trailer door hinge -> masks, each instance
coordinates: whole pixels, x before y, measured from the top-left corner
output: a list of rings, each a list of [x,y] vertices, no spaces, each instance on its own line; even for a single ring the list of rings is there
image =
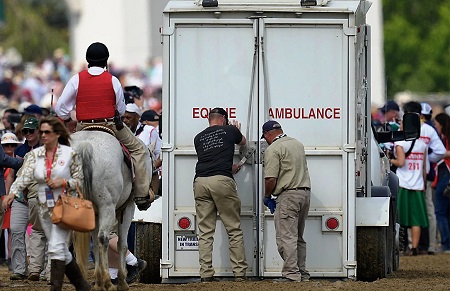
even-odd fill
[[[343,30],[345,35],[348,36],[355,36],[356,34],[356,29],[357,31],[356,27],[344,27],[344,29]]]
[[[343,147],[344,152],[352,153],[356,151],[356,149],[355,145],[345,144]]]
[[[170,36],[174,34],[174,30],[176,30],[172,27],[162,27],[161,26],[160,31],[161,36]]]
[[[160,260],[160,268],[163,269],[170,269],[174,266],[173,265],[172,261],[166,261]]]
[[[345,261],[344,263],[344,267],[347,269],[355,269],[357,265],[357,262],[355,261]]]

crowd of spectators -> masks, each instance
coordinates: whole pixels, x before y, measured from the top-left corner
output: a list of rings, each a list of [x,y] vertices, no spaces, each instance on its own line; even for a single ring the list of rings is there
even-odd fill
[[[35,104],[50,111],[55,104],[69,78],[79,70],[72,67],[69,56],[61,49],[57,49],[52,56],[44,60],[31,63],[25,63],[21,61],[21,57],[14,50],[5,52],[0,47],[0,110],[13,108],[21,112],[31,104]],[[139,105],[142,110],[152,109],[161,114],[161,107],[162,65],[161,58],[153,57],[148,63],[144,63],[141,67],[136,67],[124,69],[116,67],[114,64],[109,64],[108,71],[118,78],[123,86],[137,86],[142,89],[143,93]]]

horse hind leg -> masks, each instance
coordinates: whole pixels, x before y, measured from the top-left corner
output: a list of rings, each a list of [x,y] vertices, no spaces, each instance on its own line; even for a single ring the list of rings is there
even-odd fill
[[[98,238],[99,245],[98,248],[98,268],[96,268],[95,273],[96,283],[93,289],[98,291],[102,290],[113,291],[117,290],[116,286],[113,285],[111,281],[108,269],[108,256],[107,256],[109,241],[109,235],[104,231],[99,233]]]
[[[94,237],[94,251],[96,259],[94,275],[95,279],[95,285],[93,289],[97,291],[104,290],[116,290],[116,287],[112,284],[109,273],[108,258],[107,254],[109,243],[109,234],[112,227],[111,222],[115,221],[107,215],[106,216],[104,211],[100,211],[98,216],[96,220],[97,224],[97,228],[94,234],[97,237]]]
[[[121,216],[121,223],[118,223],[118,227],[117,231],[118,237],[118,243],[117,248],[119,255],[120,260],[118,277],[119,279],[117,290],[124,291],[129,290],[128,282],[127,284],[126,279],[127,275],[126,268],[126,261],[125,259],[128,252],[128,245],[127,241],[128,233],[133,215],[134,211],[134,203],[129,203],[125,209]]]

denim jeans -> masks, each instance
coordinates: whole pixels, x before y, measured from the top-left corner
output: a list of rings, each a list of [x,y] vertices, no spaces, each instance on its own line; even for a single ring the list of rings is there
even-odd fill
[[[441,237],[441,247],[443,251],[450,250],[450,231],[449,227],[447,211],[450,203],[450,198],[444,196],[443,194],[446,187],[450,178],[450,174],[446,168],[442,169],[441,167],[438,176],[438,181],[435,190],[435,197],[434,201],[435,205],[435,211],[437,224]]]

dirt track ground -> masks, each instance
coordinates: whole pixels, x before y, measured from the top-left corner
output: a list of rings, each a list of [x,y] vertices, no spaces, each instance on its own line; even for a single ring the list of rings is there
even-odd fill
[[[234,290],[244,291],[305,290],[413,290],[450,290],[450,254],[438,254],[436,255],[424,255],[413,257],[400,257],[400,270],[386,278],[369,283],[364,282],[341,280],[312,279],[310,282],[296,283],[275,283],[270,280],[243,282],[239,283],[231,282],[197,283],[181,284],[171,285],[167,284],[153,285],[148,285],[137,283],[130,285],[130,290],[153,290],[164,291],[168,290],[185,291],[191,290],[206,291],[217,291]],[[5,290],[25,291],[46,290],[50,289],[45,282],[9,281],[9,273],[7,267],[3,266],[0,269],[0,281],[9,285],[0,289]],[[64,286],[63,290],[75,290],[68,282]]]

